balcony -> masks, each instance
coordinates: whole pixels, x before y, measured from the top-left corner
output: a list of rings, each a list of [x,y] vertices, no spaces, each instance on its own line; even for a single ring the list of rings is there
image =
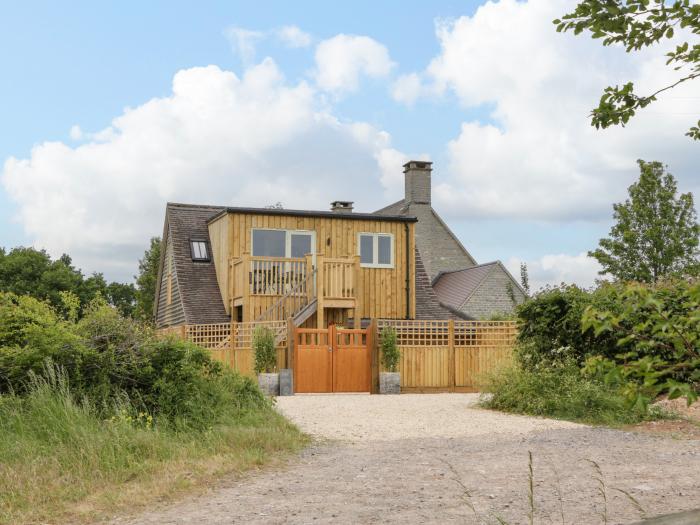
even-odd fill
[[[357,308],[360,284],[360,269],[359,256],[344,258],[326,258],[321,254],[314,256],[308,255],[304,258],[256,257],[244,253],[243,257],[230,259],[229,268],[229,299],[231,307],[243,306],[243,321],[274,320],[292,317],[316,301],[316,308],[320,310],[324,308]]]

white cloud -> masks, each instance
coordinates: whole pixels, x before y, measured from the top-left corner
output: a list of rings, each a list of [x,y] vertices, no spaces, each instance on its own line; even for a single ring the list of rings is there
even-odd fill
[[[289,25],[283,27],[276,31],[277,36],[286,46],[293,48],[301,48],[308,47],[311,43],[312,39],[310,34],[303,31],[298,27],[293,25]]]
[[[161,233],[165,202],[172,201],[228,205],[262,206],[280,201],[289,208],[326,209],[333,199],[355,200],[360,210],[371,211],[387,202],[381,186],[386,156],[396,154],[387,133],[363,123],[340,123],[319,101],[317,92],[306,83],[288,84],[271,58],[247,70],[242,77],[214,66],[181,70],[174,76],[171,96],[153,99],[116,117],[109,127],[95,134],[84,134],[87,141],[73,148],[63,142],[46,142],[33,148],[28,159],[9,158],[3,166],[2,182],[19,207],[19,219],[37,246],[45,247],[54,255],[68,252],[82,269],[104,271],[109,278],[129,278],[136,270],[136,261],[147,245],[148,238]]]
[[[72,140],[77,141],[82,139],[83,137],[83,133],[79,125],[74,125],[70,128],[69,133],[69,135]]]
[[[673,71],[663,65],[665,49],[648,50],[632,55],[617,47],[605,48],[587,35],[557,34],[551,21],[572,9],[575,0],[503,0],[483,4],[474,15],[436,24],[441,51],[421,74],[403,76],[394,87],[394,97],[410,105],[418,95],[453,92],[465,108],[479,108],[489,115],[488,120],[465,121],[458,136],[449,143],[445,181],[435,192],[439,204],[453,217],[493,217],[561,220],[609,217],[612,202],[624,199],[626,187],[638,177],[636,158],[666,161],[686,191],[700,187],[700,181],[694,168],[698,146],[683,135],[698,112],[696,85],[682,85],[636,116],[627,127],[596,130],[590,126],[588,115],[605,86],[632,80],[642,93],[665,85]]]
[[[408,74],[399,76],[392,86],[391,93],[393,99],[397,102],[412,106],[415,102],[424,92],[424,87],[420,76],[415,73]]]
[[[224,34],[231,46],[233,53],[239,56],[244,65],[248,65],[252,63],[255,58],[256,46],[266,36],[265,32],[232,26],[225,29]]]
[[[388,76],[394,66],[386,47],[370,37],[340,34],[318,43],[315,54],[316,68],[315,76],[317,84],[321,89],[335,93],[350,92],[358,89],[360,75],[377,78]]]
[[[602,278],[597,274],[601,268],[595,259],[588,257],[586,253],[581,253],[577,255],[563,254],[548,254],[534,260],[523,261],[517,258],[511,258],[505,263],[507,268],[518,279],[520,275],[520,264],[524,261],[527,265],[531,291],[534,292],[547,285],[558,285],[562,283],[575,284],[585,288],[593,286],[596,279]]]

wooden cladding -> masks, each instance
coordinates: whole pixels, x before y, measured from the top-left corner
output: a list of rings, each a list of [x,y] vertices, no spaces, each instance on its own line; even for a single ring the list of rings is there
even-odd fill
[[[324,299],[355,299],[356,295],[356,272],[357,265],[354,259],[335,259],[323,258],[324,269],[323,274],[324,279],[322,291]]]
[[[328,291],[328,308],[340,307],[352,308],[347,301],[354,294],[356,314],[363,318],[379,317],[401,319],[415,316],[415,303],[414,224],[399,221],[375,220],[358,220],[330,216],[312,217],[274,214],[270,215],[240,212],[229,212],[209,224],[212,253],[221,292],[228,313],[235,299],[244,306],[244,319],[253,320],[274,303],[247,305],[242,293],[233,294],[233,289],[240,290],[245,282],[245,271],[237,262],[252,253],[252,230],[258,228],[316,232],[313,238],[316,263],[321,256],[325,259],[324,267],[322,284]],[[394,267],[390,268],[352,267],[358,255],[358,237],[361,232],[390,234],[393,240]],[[260,281],[255,281],[261,290],[279,291],[287,286],[284,278],[278,277],[288,270],[274,265],[261,273]],[[246,305],[251,311],[246,314]],[[230,284],[229,279],[237,281]]]
[[[401,353],[400,366],[402,391],[478,391],[478,382],[480,377],[511,361],[517,333],[516,322],[508,321],[411,321],[379,320],[377,324],[379,339],[383,328],[392,327],[396,332],[398,345]]]

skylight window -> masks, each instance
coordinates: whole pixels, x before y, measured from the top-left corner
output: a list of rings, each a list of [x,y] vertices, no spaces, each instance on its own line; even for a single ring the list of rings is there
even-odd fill
[[[207,242],[202,240],[191,240],[191,252],[193,261],[210,261],[210,255],[209,257]]]

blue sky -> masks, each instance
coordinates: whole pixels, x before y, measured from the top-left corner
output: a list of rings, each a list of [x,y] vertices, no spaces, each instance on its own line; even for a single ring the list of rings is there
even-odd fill
[[[130,107],[137,115],[149,100],[172,98],[175,73],[211,64],[240,78],[269,58],[283,79],[280,89],[309,85],[310,111],[331,117],[348,130],[360,122],[376,134],[364,153],[368,159],[395,152],[403,157],[428,156],[435,164],[436,206],[480,263],[499,258],[514,268],[521,259],[532,265],[538,284],[565,279],[589,284],[595,274],[595,265],[581,257],[609,228],[610,203],[621,198],[636,174],[634,159],[662,153],[686,191],[698,187],[698,177],[690,168],[695,150],[680,135],[678,118],[658,131],[658,116],[631,128],[628,137],[614,130],[605,137],[592,136],[585,116],[608,80],[619,70],[645,84],[643,61],[621,66],[619,53],[601,51],[596,44],[552,33],[549,22],[572,2],[517,2],[505,0],[482,10],[476,1],[296,2],[122,2],[117,4],[29,2],[7,4],[0,19],[0,64],[7,80],[0,84],[0,158],[29,162],[22,169],[6,163],[0,188],[0,246],[43,245],[56,255],[67,250],[87,272],[102,271],[114,279],[128,280],[149,237],[160,233],[164,195],[175,200],[224,199],[216,204],[260,199],[253,189],[237,192],[233,181],[244,176],[231,167],[231,191],[226,193],[225,174],[210,174],[207,150],[200,152],[202,173],[196,164],[175,179],[161,172],[152,195],[137,198],[144,211],[144,221],[122,222],[123,213],[136,214],[128,193],[115,195],[113,188],[143,168],[145,178],[173,157],[147,165],[120,152],[118,164],[108,152],[102,157],[110,169],[100,170],[100,145],[88,164],[83,163],[82,147],[119,141],[92,135],[107,128]],[[340,35],[367,37],[375,44],[363,51],[356,47],[339,56],[374,62],[383,72],[354,71],[358,89],[342,91],[322,86],[318,49]],[[363,190],[353,196],[362,210],[400,195],[397,177],[378,185],[383,168],[374,164]],[[326,135],[321,131],[298,137],[291,132],[274,150],[283,166],[292,145],[303,145],[307,158],[322,157],[309,137]],[[360,146],[329,138],[326,145],[331,161],[316,168],[330,178],[346,176],[332,165]],[[310,38],[308,45],[293,48],[275,36],[280,28],[294,26]],[[230,28],[258,32],[248,57],[230,38]],[[79,242],[89,222],[96,222],[112,243]],[[217,191],[191,194],[191,181],[200,176],[213,177]],[[394,94],[409,74],[419,87],[407,99]],[[270,158],[258,153],[256,165],[247,155],[246,166],[265,174]],[[581,83],[569,68],[575,63],[595,70]],[[43,143],[62,143],[40,167]],[[318,208],[331,193],[323,191],[309,200]],[[382,63],[375,53],[383,47],[389,58]],[[161,138],[156,130],[147,137],[156,146]],[[294,175],[296,186],[305,183],[304,172]],[[518,58],[527,45],[533,47],[525,60]],[[104,222],[84,218],[106,215]],[[233,112],[229,127],[240,122]],[[177,186],[163,189],[163,179]],[[129,134],[117,125],[118,134]]]

